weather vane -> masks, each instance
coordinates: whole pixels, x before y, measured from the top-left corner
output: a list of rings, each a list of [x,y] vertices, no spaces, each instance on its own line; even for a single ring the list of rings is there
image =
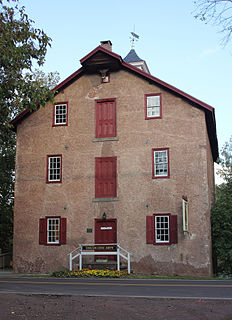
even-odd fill
[[[137,41],[138,41],[139,37],[135,32],[132,32],[131,33],[132,37],[130,37],[132,45],[132,49],[134,49],[134,42]],[[135,27],[134,30],[135,31]]]

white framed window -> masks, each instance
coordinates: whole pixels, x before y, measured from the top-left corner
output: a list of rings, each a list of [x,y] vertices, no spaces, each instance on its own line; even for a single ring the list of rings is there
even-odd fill
[[[161,118],[162,114],[161,101],[161,94],[146,94],[145,97],[145,119],[160,118]]]
[[[47,182],[61,182],[62,176],[62,156],[60,155],[56,155],[54,156],[47,156]]]
[[[166,245],[177,244],[178,242],[178,232],[177,219],[177,215],[172,215],[169,213],[156,213],[158,214],[154,214],[151,216],[146,216],[146,243],[148,244],[161,245]]]
[[[67,125],[68,123],[68,104],[66,103],[60,103],[58,104],[54,104],[53,124],[53,126],[58,126]]]
[[[168,178],[169,176],[169,150],[168,148],[166,149],[153,149],[153,178]]]
[[[68,219],[57,216],[51,216],[47,217],[41,218],[39,220],[39,244],[42,245],[62,245],[66,244],[67,224],[67,220]]]
[[[50,244],[59,244],[60,240],[60,218],[47,218],[47,243]]]
[[[170,241],[170,235],[169,228],[170,230],[169,224],[170,226],[169,219],[169,215],[155,215],[155,243],[169,243]]]
[[[188,209],[188,200],[186,196],[182,196],[182,209],[183,225],[183,229],[184,233],[188,233],[189,226]]]

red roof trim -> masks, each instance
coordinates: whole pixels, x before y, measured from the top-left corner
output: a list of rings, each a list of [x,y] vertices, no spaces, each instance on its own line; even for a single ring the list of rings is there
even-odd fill
[[[215,161],[218,156],[218,152],[216,132],[215,115],[213,107],[203,102],[167,83],[139,69],[123,61],[121,57],[111,51],[106,49],[101,46],[99,46],[93,50],[83,58],[80,61],[82,65],[87,59],[88,59],[96,53],[100,51],[105,53],[111,56],[119,61],[122,67],[135,73],[143,77],[148,80],[153,82],[171,91],[193,103],[206,111],[206,115],[208,114],[207,118],[206,116],[208,130],[212,130],[212,134],[211,145],[213,151],[213,146],[216,148],[213,153]],[[82,67],[76,71],[54,88],[53,90],[57,91],[61,91],[65,87],[69,85],[76,77],[81,76],[84,72],[84,68]],[[25,110],[9,123],[14,125],[14,129],[16,129],[18,122],[31,113],[31,110]],[[209,119],[209,113],[210,112],[211,116]]]
[[[29,113],[34,112],[29,110],[29,109],[27,109],[22,112],[11,121],[10,122],[11,125],[15,125],[19,120]]]
[[[200,100],[195,98],[192,96],[165,82],[133,66],[123,61],[122,64],[125,67],[132,70],[133,71],[159,84],[170,90],[175,92],[191,101],[200,105],[204,108],[208,109],[209,111],[213,111],[214,109],[213,107],[205,103]]]
[[[80,76],[83,72],[84,71],[82,67],[73,73],[63,81],[55,87],[52,90],[56,92],[62,90],[63,87],[69,84],[69,82],[70,82],[78,76]],[[17,116],[11,121],[10,122],[11,125],[16,126],[17,126],[17,123],[29,114],[37,110],[31,110],[27,109],[25,110]]]
[[[83,58],[80,61],[81,65],[82,64],[89,58],[97,52],[100,51],[106,53],[119,60],[123,67],[132,71],[164,87],[191,101],[205,109],[206,109],[212,112],[214,109],[213,107],[192,96],[165,82],[139,69],[127,63],[122,60],[121,56],[118,55],[109,50],[108,50],[101,46],[99,46],[93,50]],[[72,80],[84,73],[84,68],[82,67],[76,71],[59,84],[52,90],[57,91],[61,91],[63,87],[68,85]],[[13,126],[17,125],[17,122],[21,120],[24,116],[29,115],[27,114],[32,112],[29,109],[25,110],[10,122],[10,124],[15,125]]]
[[[68,77],[54,88],[53,91],[59,91],[57,90],[61,89],[71,81],[77,76],[80,76],[83,72],[84,71],[82,67],[76,71]]]
[[[172,91],[173,91],[191,101],[210,111],[213,111],[214,109],[213,107],[192,96],[177,88],[153,76],[127,63],[122,60],[121,56],[118,55],[109,50],[108,50],[101,46],[99,46],[93,50],[79,61],[82,64],[93,55],[97,52],[100,51],[104,52],[119,60],[123,67],[127,68],[145,77],[146,78],[155,82]]]
[[[84,57],[80,60],[80,63],[83,64],[86,60],[99,51],[101,51],[105,53],[109,54],[113,57],[117,59],[122,63],[123,61],[120,55],[117,54],[111,51],[106,49],[100,45],[100,46],[97,47]]]

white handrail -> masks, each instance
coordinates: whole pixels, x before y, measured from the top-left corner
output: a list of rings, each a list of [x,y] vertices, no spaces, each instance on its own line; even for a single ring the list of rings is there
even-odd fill
[[[120,271],[120,257],[124,258],[127,261],[128,267],[127,267],[129,275],[130,273],[130,253],[119,245],[120,244],[114,243],[111,243],[107,244],[81,244],[76,248],[69,253],[69,268],[71,272],[72,270],[72,262],[75,258],[79,257],[79,268],[81,271],[82,267],[82,259],[83,255],[117,255],[117,270]],[[106,247],[108,246],[112,246],[116,247],[116,251],[103,251],[97,251],[96,247]],[[79,250],[79,253],[73,255],[74,252]],[[82,248],[84,247],[90,247],[88,248]],[[121,252],[119,251],[123,251],[123,253]]]

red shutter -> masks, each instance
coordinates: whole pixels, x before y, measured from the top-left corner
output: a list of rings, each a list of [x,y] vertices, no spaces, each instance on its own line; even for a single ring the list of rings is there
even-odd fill
[[[178,243],[178,236],[177,219],[177,215],[171,215],[170,218],[170,241],[173,245],[174,244]]]
[[[66,244],[66,237],[67,223],[67,219],[65,218],[60,218],[60,243],[61,245]]]
[[[41,218],[39,221],[39,244],[42,245],[46,245],[47,243],[47,222],[46,218]]]
[[[149,244],[154,244],[154,216],[146,216],[146,243]]]
[[[95,112],[96,124],[95,122],[96,127],[95,130],[96,138],[115,137],[116,135],[116,105],[115,100],[107,100],[105,101],[96,101],[95,108]]]
[[[95,158],[95,197],[97,198],[112,197],[116,197],[117,192],[116,191],[116,170],[117,158],[115,157],[105,157],[103,158]]]

